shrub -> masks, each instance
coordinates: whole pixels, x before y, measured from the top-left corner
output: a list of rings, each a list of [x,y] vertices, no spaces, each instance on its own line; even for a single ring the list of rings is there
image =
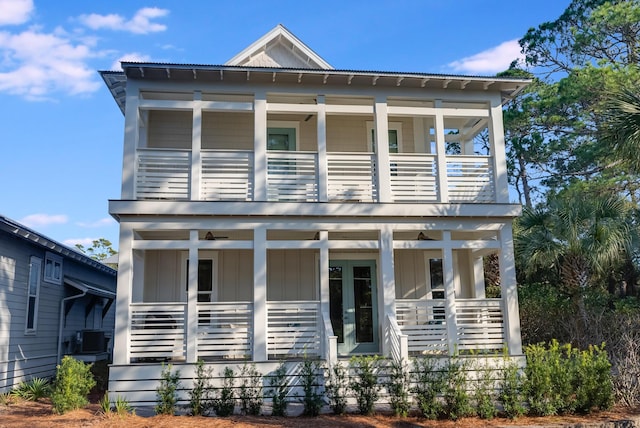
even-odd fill
[[[444,401],[443,411],[445,416],[452,420],[456,420],[462,417],[473,416],[474,410],[471,404],[470,396],[467,390],[467,377],[468,365],[465,361],[460,360],[458,356],[452,356],[447,364],[445,372],[445,385],[443,397]]]
[[[180,371],[178,370],[172,373],[172,365],[170,364],[166,366],[163,363],[160,383],[156,390],[156,403],[155,410],[157,414],[171,415],[175,414],[177,399],[177,390],[180,385]]]
[[[113,406],[111,405],[111,401],[109,397],[108,392],[105,392],[100,402],[100,407],[103,414],[109,415],[113,412],[119,416],[123,416],[127,414],[134,414],[135,411],[124,397],[118,395],[114,401]]]
[[[325,386],[325,390],[327,397],[329,400],[329,404],[334,414],[340,415],[345,413],[347,404],[346,398],[348,386],[348,379],[347,372],[343,365],[338,362],[331,367],[330,366],[328,380]]]
[[[54,411],[59,414],[85,406],[88,402],[87,397],[90,391],[95,385],[95,381],[91,372],[91,365],[88,365],[69,356],[65,356],[57,367],[56,377],[54,385],[54,389],[51,397]]]
[[[12,392],[12,394],[25,400],[31,401],[35,401],[49,396],[51,392],[51,386],[48,379],[44,378],[34,377],[30,381],[21,383]]]
[[[594,407],[603,410],[611,407],[614,399],[613,384],[611,373],[611,365],[608,358],[607,353],[604,349],[604,344],[601,346],[590,346],[588,350],[575,354],[575,372],[576,378],[574,382],[576,399],[576,410],[579,412],[590,412]]]
[[[442,413],[442,405],[438,398],[443,393],[445,386],[445,377],[443,371],[437,370],[435,358],[427,356],[413,359],[413,367],[414,385],[411,391],[414,395],[421,416],[428,419],[435,419]]]
[[[230,367],[225,367],[223,374],[222,388],[218,392],[212,400],[212,406],[217,416],[225,417],[233,414],[236,402],[234,395],[235,377],[234,371]]]
[[[496,383],[494,378],[496,370],[488,366],[488,361],[485,360],[485,364],[480,364],[478,359],[476,360],[475,369],[476,376],[474,384],[473,399],[475,404],[476,414],[483,419],[491,419],[495,417],[497,413],[495,402],[495,389]]]
[[[306,416],[318,416],[324,403],[324,395],[320,391],[318,378],[318,372],[322,370],[322,366],[319,362],[305,358],[302,364],[300,375],[304,394],[302,400],[301,400],[304,406],[303,414]]]
[[[525,411],[523,403],[523,383],[524,381],[521,370],[515,362],[510,361],[509,357],[505,356],[500,383],[498,397],[498,402],[502,405],[505,416],[514,419],[523,415]]]
[[[360,414],[365,415],[369,415],[373,414],[375,402],[379,399],[380,386],[377,373],[379,366],[380,356],[354,356],[350,361],[354,376],[351,382],[351,388],[355,396]]]
[[[275,371],[269,380],[269,384],[270,388],[267,393],[272,399],[272,416],[287,416],[287,397],[290,391],[290,388],[287,381],[286,367],[283,361]]]
[[[389,367],[387,386],[387,390],[389,395],[390,407],[395,416],[406,417],[410,409],[409,391],[410,379],[410,374],[407,365],[403,362],[392,361]]]
[[[239,389],[239,397],[241,405],[241,410],[244,415],[260,415],[263,403],[262,392],[262,376],[257,370],[255,364],[249,365],[245,363],[240,370],[241,383]]]
[[[189,403],[189,407],[192,415],[199,416],[206,414],[211,407],[211,387],[210,383],[211,373],[211,368],[205,368],[203,360],[198,360],[196,367],[196,378],[194,381],[194,385],[192,389],[189,393],[190,400]]]

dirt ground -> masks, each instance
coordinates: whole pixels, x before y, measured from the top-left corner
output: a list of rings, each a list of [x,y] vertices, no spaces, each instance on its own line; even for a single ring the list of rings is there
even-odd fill
[[[0,405],[0,428],[11,427],[21,428],[60,427],[81,427],[110,428],[114,427],[141,428],[156,428],[241,427],[332,428],[336,427],[357,428],[369,427],[374,428],[440,427],[449,428],[455,427],[468,428],[474,427],[537,426],[567,426],[617,420],[633,419],[640,424],[640,409],[629,409],[619,408],[586,416],[533,418],[525,417],[514,420],[499,418],[488,421],[472,418],[468,418],[457,421],[425,421],[413,417],[405,418],[396,418],[381,414],[371,417],[352,415],[343,416],[323,415],[316,418],[298,417],[281,418],[268,416],[257,417],[237,416],[226,418],[179,416],[150,416],[146,417],[130,415],[121,417],[116,415],[105,416],[101,412],[98,404],[91,404],[85,408],[62,415],[53,415],[50,401],[44,400],[39,402],[19,401],[9,405]]]

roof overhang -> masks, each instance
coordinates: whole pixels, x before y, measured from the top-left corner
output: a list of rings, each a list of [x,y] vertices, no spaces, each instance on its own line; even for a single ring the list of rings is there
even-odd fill
[[[323,69],[247,67],[222,65],[175,64],[122,62],[123,72],[108,71],[100,72],[104,80],[121,110],[124,112],[125,102],[125,88],[127,79],[158,81],[188,82],[199,81],[206,83],[217,82],[253,82],[257,84],[298,84],[363,87],[367,86],[411,88],[417,90],[449,89],[499,92],[504,102],[514,97],[529,84],[532,80],[517,78],[417,73],[406,72],[370,71]]]
[[[104,298],[111,300],[115,299],[117,293],[105,289],[95,285],[92,285],[80,280],[66,276],[64,276],[63,280],[65,284],[70,286],[80,291],[85,294],[88,294]]]

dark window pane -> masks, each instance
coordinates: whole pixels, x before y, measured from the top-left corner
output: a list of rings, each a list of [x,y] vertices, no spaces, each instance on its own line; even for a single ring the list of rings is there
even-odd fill
[[[35,313],[35,308],[36,298],[31,296],[28,299],[27,320],[27,329],[33,329],[34,327]]]
[[[442,259],[430,259],[429,262],[430,273],[431,289],[442,289],[444,285],[443,282],[443,272]]]
[[[344,343],[344,331],[343,308],[342,285],[342,267],[330,267],[329,272],[330,282],[329,280],[330,294],[330,318],[334,333],[337,337],[338,343]]]
[[[372,291],[371,271],[371,267],[354,267],[354,290],[355,304],[356,326],[356,342],[361,343],[368,343],[373,342],[373,322]]]

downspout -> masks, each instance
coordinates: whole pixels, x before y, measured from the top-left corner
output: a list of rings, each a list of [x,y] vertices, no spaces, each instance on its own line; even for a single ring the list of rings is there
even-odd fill
[[[64,311],[66,302],[71,300],[76,299],[83,297],[87,294],[87,290],[83,290],[81,294],[71,296],[62,299],[60,308],[59,327],[58,343],[57,354],[57,363],[60,364],[62,356],[62,344],[63,338],[62,338],[64,323],[64,319],[65,315]]]

